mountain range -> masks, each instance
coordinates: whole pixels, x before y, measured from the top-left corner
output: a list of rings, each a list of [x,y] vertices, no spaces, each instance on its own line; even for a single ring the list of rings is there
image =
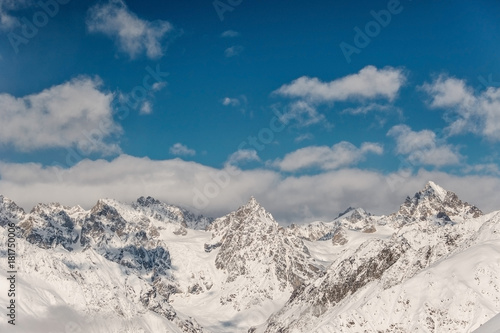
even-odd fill
[[[213,218],[198,216],[186,210],[149,197],[142,197],[129,204],[110,199],[100,199],[90,210],[53,203],[36,205],[28,213],[9,199],[0,195],[0,258],[4,258],[1,267],[6,267],[8,254],[8,225],[15,225],[17,312],[15,331],[5,318],[0,323],[0,331],[61,333],[96,332],[214,332],[282,333],[289,332],[464,332],[494,332],[500,311],[500,211],[485,214],[478,208],[432,182],[428,182],[422,190],[406,198],[397,212],[377,217],[360,208],[349,208],[331,221],[317,221],[306,224],[283,226],[253,197],[244,205],[223,217]],[[0,273],[0,304],[7,304],[8,274],[5,268]]]

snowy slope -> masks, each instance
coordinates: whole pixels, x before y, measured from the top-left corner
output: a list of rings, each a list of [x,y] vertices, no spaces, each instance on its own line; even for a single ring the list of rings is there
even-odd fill
[[[254,198],[226,216],[216,219],[197,216],[182,208],[166,204],[150,197],[142,197],[130,204],[102,198],[88,211],[78,206],[66,207],[57,203],[39,204],[27,213],[6,197],[0,196],[0,257],[6,257],[6,223],[16,223],[18,254],[18,332],[211,332],[216,333],[259,332],[471,332],[483,325],[483,330],[496,324],[484,324],[500,312],[500,211],[485,215],[476,207],[460,200],[456,194],[430,181],[423,189],[405,200],[397,212],[384,216],[374,216],[359,208],[350,208],[331,221],[283,228]],[[0,290],[7,290],[6,272],[0,271]],[[6,294],[0,292],[0,305],[8,302]],[[4,320],[0,325],[0,331],[10,331]]]
[[[473,332],[475,333],[500,333],[500,314],[498,314],[487,322],[479,327],[478,329]]]
[[[367,240],[355,251],[343,251],[332,264],[326,275],[306,286],[289,300],[286,306],[271,317],[266,326],[260,329],[266,332],[305,332],[309,331],[326,332],[357,332],[362,330],[389,332],[440,332],[444,331],[469,332],[498,312],[500,308],[500,272],[499,212],[457,223],[420,219],[415,220],[399,229],[389,240]],[[436,207],[435,203],[423,200],[422,205]],[[432,200],[441,201],[443,196],[435,196]],[[416,210],[423,211],[423,207],[416,206]]]

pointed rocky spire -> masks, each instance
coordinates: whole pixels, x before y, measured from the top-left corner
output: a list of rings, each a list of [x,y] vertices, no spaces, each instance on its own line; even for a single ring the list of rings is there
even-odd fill
[[[433,194],[442,201],[444,201],[449,192],[443,188],[432,181],[429,181],[426,185],[423,191],[420,192],[427,193],[431,193]]]

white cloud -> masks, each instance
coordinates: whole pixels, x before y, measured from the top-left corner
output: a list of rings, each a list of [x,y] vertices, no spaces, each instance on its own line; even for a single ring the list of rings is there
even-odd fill
[[[462,158],[456,148],[451,145],[439,142],[434,132],[429,130],[413,131],[406,125],[396,125],[389,130],[387,135],[395,138],[396,142],[396,154],[408,155],[408,159],[411,163],[421,165],[430,165],[439,167],[447,165],[452,165],[459,164]]]
[[[474,103],[473,91],[465,85],[465,81],[454,78],[448,78],[442,75],[431,84],[427,83],[422,86],[425,91],[432,96],[431,107],[446,107],[462,105],[470,106]]]
[[[327,127],[333,127],[326,119],[324,115],[318,112],[316,107],[305,101],[299,100],[291,103],[286,107],[286,112],[281,114],[277,113],[279,115],[279,119],[282,123],[287,124],[293,121],[297,127],[307,127],[316,124],[320,123]]]
[[[155,82],[152,86],[152,90],[156,92],[161,90],[166,87],[167,83],[164,81],[160,82]]]
[[[228,165],[236,165],[245,162],[260,161],[260,159],[258,155],[256,150],[252,149],[240,149],[229,156],[229,157],[225,164]]]
[[[251,170],[236,170],[227,166],[222,169],[211,168],[194,162],[188,162],[178,159],[159,161],[122,155],[111,161],[101,160],[94,161],[84,160],[68,169],[41,166],[33,163],[19,164],[0,162],[0,193],[11,198],[27,209],[39,202],[60,202],[66,205],[80,204],[87,208],[92,207],[99,198],[107,197],[130,202],[143,195],[150,195],[166,202],[186,207],[210,216],[220,216],[236,209],[253,195],[282,223],[317,220],[331,220],[348,206],[362,207],[375,214],[388,214],[397,210],[407,195],[412,195],[423,187],[427,181],[432,180],[445,188],[456,192],[461,199],[477,205],[486,212],[499,209],[498,196],[500,189],[500,178],[491,176],[456,176],[441,172],[420,170],[415,174],[384,174],[376,172],[356,169],[335,170],[312,176],[292,176],[284,177],[277,172],[259,169]],[[197,209],[199,202],[204,203],[204,208]]]
[[[240,34],[239,32],[232,30],[226,30],[228,31],[224,31],[221,35],[221,37],[228,38],[238,37]]]
[[[227,48],[224,52],[225,56],[228,57],[233,57],[238,55],[245,49],[241,46],[238,45]]]
[[[311,140],[315,137],[310,133],[306,133],[298,136],[294,139],[294,142],[301,142],[307,140]]]
[[[373,153],[379,155],[383,153],[383,148],[380,144],[365,142],[358,148],[349,142],[343,141],[330,147],[326,146],[312,146],[299,149],[286,155],[283,159],[279,159],[273,162],[273,165],[277,166],[283,171],[295,171],[310,168],[319,168],[323,170],[332,170],[337,169],[355,164],[363,160],[368,153]]]
[[[222,105],[229,107],[236,108],[243,114],[246,114],[248,110],[248,100],[246,96],[242,94],[236,97],[226,97],[221,100]],[[250,112],[250,116],[254,115],[252,114],[254,113]]]
[[[8,94],[0,94],[0,103],[2,111],[0,115],[0,122],[2,126],[0,133],[0,144],[12,146],[22,151],[32,151],[37,149],[54,148],[67,148],[75,146],[85,153],[98,152],[109,154],[121,152],[117,144],[108,142],[112,137],[122,132],[121,127],[113,121],[111,103],[114,95],[100,90],[102,84],[100,78],[79,77],[60,85],[54,86],[39,93],[18,98]]]
[[[87,23],[87,27],[90,32],[99,32],[115,39],[121,50],[128,54],[132,59],[145,52],[148,58],[154,59],[162,57],[165,49],[165,38],[169,32],[173,31],[173,27],[169,22],[161,20],[152,21],[148,21],[141,19],[134,13],[130,11],[123,0],[111,0],[104,4],[98,4],[89,9]]]
[[[434,82],[424,84],[421,88],[431,96],[431,101],[430,106],[434,108],[442,108],[446,110],[445,119],[450,123],[447,129],[451,135],[469,133],[473,133],[484,137],[492,141],[500,141],[500,88],[490,87],[486,90],[476,94],[473,89],[467,86],[465,81],[440,75]]]
[[[348,108],[343,110],[342,112],[345,113],[354,115],[365,114],[376,111],[381,112],[388,112],[396,109],[395,108],[395,107],[391,105],[384,105],[376,103],[369,103],[371,104]]]
[[[170,146],[169,152],[174,155],[183,156],[194,156],[196,153],[196,151],[192,149],[191,149],[184,145],[180,143],[175,143],[171,148]]]
[[[222,104],[225,106],[233,106],[233,107],[241,105],[239,99],[235,98],[232,98],[226,97],[222,100]]]
[[[498,165],[493,163],[485,163],[487,164],[482,164],[470,165],[466,166],[463,171],[466,173],[482,174],[500,176],[500,169]]]
[[[143,115],[151,114],[152,112],[152,107],[151,102],[147,101],[145,101],[142,105],[140,109],[140,114]]]
[[[282,86],[274,92],[285,97],[296,98],[302,98],[314,102],[327,102],[344,101],[355,98],[360,99],[384,98],[390,101],[394,99],[402,86],[406,82],[406,77],[402,70],[390,67],[379,69],[373,66],[367,66],[355,74],[350,75],[328,82],[324,82],[318,79],[305,76],[299,78],[288,84]]]

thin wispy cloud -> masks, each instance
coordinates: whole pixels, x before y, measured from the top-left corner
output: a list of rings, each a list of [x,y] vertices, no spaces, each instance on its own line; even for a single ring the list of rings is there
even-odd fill
[[[192,156],[196,155],[196,151],[193,149],[188,148],[186,145],[179,143],[175,143],[174,145],[170,147],[169,152],[174,155],[181,156]]]
[[[286,106],[283,113],[278,112],[280,121],[291,126],[302,127],[308,127],[312,125],[320,124],[328,128],[332,127],[332,124],[329,123],[325,116],[318,111],[316,106],[312,105],[308,102],[299,100],[291,103]]]
[[[294,142],[298,143],[304,141],[308,140],[312,140],[314,137],[314,135],[310,133],[306,133],[298,136],[294,139]]]
[[[242,53],[244,49],[242,46],[236,45],[237,46],[232,46],[226,49],[224,52],[225,57],[229,57],[228,58],[237,56]]]
[[[240,33],[236,31],[232,30],[225,30],[221,35],[221,37],[228,38],[232,38],[240,36]]]
[[[225,106],[234,106],[232,107],[239,106],[241,104],[239,99],[238,98],[234,98],[226,97],[222,100],[222,104]]]
[[[0,30],[8,30],[20,25],[19,19],[14,12],[23,9],[30,7],[34,5],[34,0],[0,0]]]

